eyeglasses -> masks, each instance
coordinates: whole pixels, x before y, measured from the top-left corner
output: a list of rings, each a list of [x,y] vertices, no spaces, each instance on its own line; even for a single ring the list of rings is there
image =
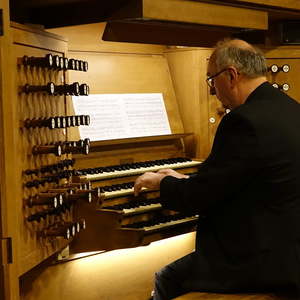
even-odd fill
[[[215,87],[214,82],[214,78],[218,76],[225,71],[226,71],[229,69],[227,68],[224,69],[211,76],[206,79],[206,81],[208,85],[210,88],[214,88]]]

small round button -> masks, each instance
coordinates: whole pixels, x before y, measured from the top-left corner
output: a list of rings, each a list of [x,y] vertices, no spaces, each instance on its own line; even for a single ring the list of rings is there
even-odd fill
[[[270,69],[272,73],[277,73],[279,71],[279,67],[275,64],[271,65]]]
[[[209,118],[209,122],[213,124],[213,123],[217,122],[216,121],[214,117],[210,117],[212,118]]]
[[[286,73],[290,71],[290,66],[288,64],[284,64],[282,67],[282,71]]]
[[[286,92],[287,91],[291,88],[290,87],[288,83],[284,83],[282,86],[282,90]]]

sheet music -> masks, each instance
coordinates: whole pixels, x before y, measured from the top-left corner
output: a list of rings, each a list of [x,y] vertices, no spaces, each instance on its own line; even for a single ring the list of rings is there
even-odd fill
[[[146,136],[150,136],[170,134],[171,132],[162,93],[142,93],[140,94],[92,94],[88,96],[73,96],[72,99],[76,115],[89,115],[91,121],[89,126],[79,126],[80,138],[89,138],[93,141]]]

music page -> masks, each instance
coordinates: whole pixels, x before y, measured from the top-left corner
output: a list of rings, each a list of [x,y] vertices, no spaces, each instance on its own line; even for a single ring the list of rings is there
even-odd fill
[[[75,113],[77,115],[90,115],[90,126],[79,126],[80,138],[90,138],[91,141],[95,141],[135,137],[162,135],[170,134],[171,132],[162,93],[140,93],[136,94],[92,94],[88,96],[72,96]]]

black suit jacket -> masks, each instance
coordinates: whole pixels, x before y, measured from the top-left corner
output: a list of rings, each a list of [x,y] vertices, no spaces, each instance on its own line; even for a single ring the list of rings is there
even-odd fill
[[[198,175],[188,179],[178,179],[168,176],[161,181],[162,206],[179,211],[196,212],[200,215],[197,232],[196,249],[208,262],[215,275],[215,279],[222,287],[230,287],[239,290],[255,290],[300,287],[300,104],[266,82],[253,91],[245,103],[224,116],[217,130],[211,153],[199,169]]]

